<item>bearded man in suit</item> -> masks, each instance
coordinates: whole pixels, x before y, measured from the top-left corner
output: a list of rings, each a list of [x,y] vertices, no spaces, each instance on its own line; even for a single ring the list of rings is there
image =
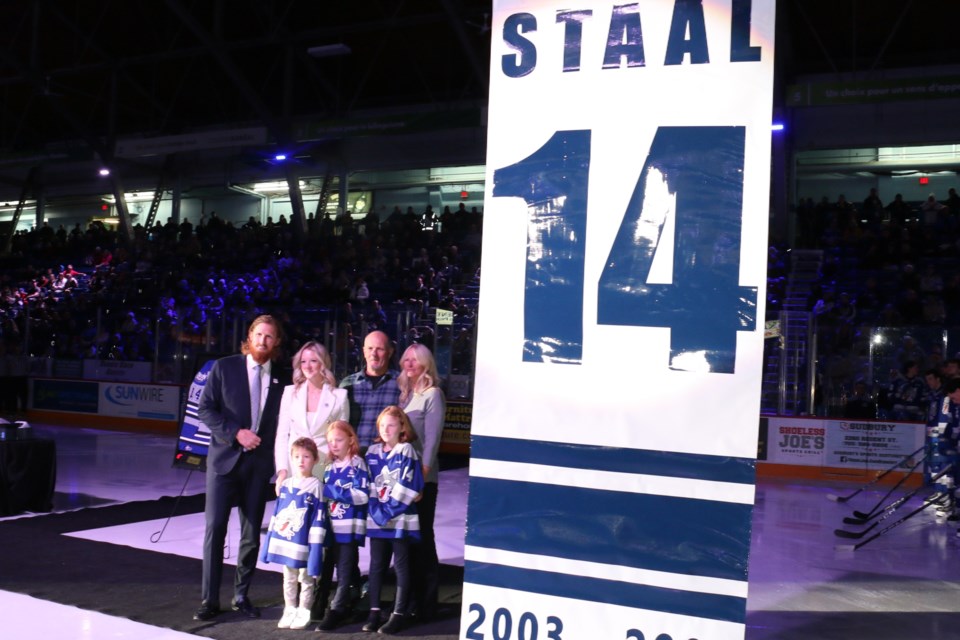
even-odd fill
[[[247,596],[259,553],[261,527],[266,502],[271,496],[269,481],[274,473],[274,443],[281,397],[290,377],[274,363],[279,355],[282,341],[282,328],[276,318],[262,314],[252,322],[240,353],[217,360],[210,371],[199,400],[198,416],[212,433],[206,464],[205,534],[203,547],[202,602],[193,619],[208,620],[220,613],[220,590],[223,562],[223,552],[230,513],[234,504],[239,507],[241,530],[232,608],[247,617],[256,618],[261,614]]]

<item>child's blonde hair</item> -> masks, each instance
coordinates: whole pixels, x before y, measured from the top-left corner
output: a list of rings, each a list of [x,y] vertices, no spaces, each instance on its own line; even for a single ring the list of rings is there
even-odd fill
[[[382,419],[389,416],[398,418],[401,424],[400,434],[398,440],[400,443],[407,442],[412,442],[419,439],[406,413],[398,406],[391,405],[385,408],[378,416],[376,421],[378,432],[375,442],[384,442],[379,435],[379,427]]]
[[[348,437],[349,442],[348,449],[348,459],[359,454],[359,443],[354,429],[350,423],[344,420],[338,420],[331,423],[327,428],[327,438],[332,431],[339,431]],[[328,458],[332,461],[332,455],[328,452]]]

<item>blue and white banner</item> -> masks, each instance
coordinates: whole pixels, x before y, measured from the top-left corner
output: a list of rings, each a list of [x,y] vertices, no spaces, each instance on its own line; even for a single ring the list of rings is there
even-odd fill
[[[211,436],[210,429],[199,419],[199,401],[210,372],[217,358],[210,358],[203,363],[195,374],[187,393],[186,401],[180,427],[177,451],[203,456],[207,455],[209,448]]]
[[[750,531],[762,367],[773,69],[774,0],[642,0],[627,5],[593,1],[579,5],[546,0],[494,0],[481,303],[471,455],[461,639],[728,639],[744,637]]]

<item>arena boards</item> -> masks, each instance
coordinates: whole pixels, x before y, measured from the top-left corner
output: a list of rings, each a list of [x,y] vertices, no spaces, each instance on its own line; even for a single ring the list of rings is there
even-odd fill
[[[493,16],[482,289],[471,454],[461,638],[473,640],[597,639],[716,640],[743,638],[761,374],[770,168],[774,0],[642,0],[632,3],[495,0]]]

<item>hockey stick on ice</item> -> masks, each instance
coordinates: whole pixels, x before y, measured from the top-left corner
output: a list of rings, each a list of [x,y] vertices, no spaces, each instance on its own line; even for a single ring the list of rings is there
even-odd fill
[[[843,523],[853,525],[862,525],[866,524],[871,520],[888,512],[896,509],[920,492],[925,486],[921,485],[892,503],[883,509],[872,514],[868,518],[848,517],[843,517]],[[943,496],[936,493],[924,499],[938,501]]]
[[[899,499],[889,507],[880,513],[884,514],[874,523],[862,531],[858,532],[853,532],[841,529],[834,530],[835,536],[852,539],[861,539],[886,519],[894,515],[899,507],[905,503],[918,492],[916,490]],[[942,505],[947,503],[950,497],[946,495],[938,494],[935,496],[930,496],[924,499],[924,507],[929,506],[933,504]],[[925,487],[919,487],[918,489]]]
[[[903,476],[877,503],[871,510],[866,513],[854,510],[853,514],[854,516],[862,519],[869,519],[882,508],[883,504],[890,496],[894,492],[904,483],[913,471],[914,471],[927,460],[925,455],[907,472]]]
[[[865,540],[854,544],[835,545],[835,551],[854,551],[860,548],[891,530],[909,519],[918,513],[930,507],[930,506],[939,504],[939,501],[929,501],[924,503],[901,518],[891,523]]]
[[[862,514],[856,511],[855,514],[861,514],[850,517],[845,517],[842,521],[846,524],[861,525],[865,524],[874,518],[889,510],[895,509],[911,498],[923,489],[925,485],[921,485],[896,500],[882,509],[873,511],[867,514]],[[937,473],[927,484],[933,484],[950,470],[952,469],[952,465]]]
[[[843,496],[838,496],[834,494],[828,494],[827,499],[837,502],[846,502],[878,482],[888,474],[900,467],[907,461],[922,451],[925,446],[921,446],[920,448],[904,457],[897,462],[892,466],[879,474],[872,480],[849,495]]]

